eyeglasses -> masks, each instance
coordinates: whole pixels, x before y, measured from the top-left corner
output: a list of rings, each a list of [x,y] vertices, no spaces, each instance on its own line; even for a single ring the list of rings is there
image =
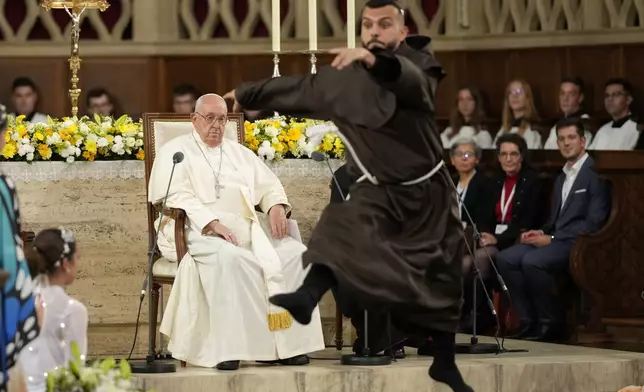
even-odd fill
[[[467,160],[471,158],[475,158],[475,153],[470,151],[455,151],[452,155],[456,157],[461,158],[465,160]]]
[[[510,158],[515,159],[519,157],[520,157],[520,153],[515,151],[511,151],[513,152],[501,152],[498,154],[500,158],[504,158],[505,159]]]
[[[227,121],[227,116],[221,116],[209,115],[205,116],[198,112],[194,112],[203,118],[207,123],[212,124],[215,122],[217,122],[222,125],[226,123]]]
[[[508,95],[513,96],[523,95],[524,94],[524,90],[522,89],[513,89],[508,92]]]

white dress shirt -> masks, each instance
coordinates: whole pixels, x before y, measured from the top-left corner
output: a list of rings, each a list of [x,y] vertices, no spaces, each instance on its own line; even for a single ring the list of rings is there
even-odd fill
[[[557,125],[555,124],[551,129],[548,139],[544,145],[544,149],[551,150],[558,150],[557,138],[557,134],[556,129]],[[592,133],[587,130],[586,129],[585,134],[586,142],[585,147],[587,150],[592,141],[593,136]],[[586,119],[591,118],[586,114],[582,114],[579,118]]]
[[[563,167],[563,171],[565,175],[565,179],[562,188],[562,200],[560,208],[562,209],[571,190],[575,180],[584,163],[588,157],[588,153],[583,153],[585,154],[581,157],[571,166],[567,164]]]
[[[625,120],[611,121],[601,127],[596,134],[593,141],[588,149],[591,150],[633,150],[637,143],[640,133],[637,128],[638,124],[634,121],[630,119]]]
[[[482,129],[477,131],[474,127],[467,125],[462,127],[461,127],[457,134],[452,137],[450,137],[453,131],[451,127],[447,127],[441,134],[441,140],[444,148],[447,149],[451,148],[454,142],[461,138],[472,138],[480,149],[490,149],[494,148],[491,135],[487,130]]]
[[[523,138],[525,139],[528,149],[542,149],[542,138],[540,133],[531,129],[532,128],[528,128],[524,130]],[[507,133],[514,133],[515,134],[519,132],[519,127],[512,127],[509,132],[506,132],[502,127],[498,132],[494,140],[494,145],[500,136]]]

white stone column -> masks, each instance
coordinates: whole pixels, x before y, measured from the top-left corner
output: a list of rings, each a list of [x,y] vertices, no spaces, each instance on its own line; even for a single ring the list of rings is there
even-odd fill
[[[603,21],[604,13],[606,13],[605,7],[602,0],[581,0],[581,7],[583,7],[583,30],[597,30],[602,29],[604,24]]]
[[[150,43],[159,42],[176,42],[179,38],[179,19],[178,0],[164,0],[161,2],[158,0],[135,0],[133,3],[133,38],[134,42]]]
[[[454,36],[467,36],[484,34],[488,32],[486,27],[483,0],[451,0],[444,1],[445,11],[445,34],[447,37]]]

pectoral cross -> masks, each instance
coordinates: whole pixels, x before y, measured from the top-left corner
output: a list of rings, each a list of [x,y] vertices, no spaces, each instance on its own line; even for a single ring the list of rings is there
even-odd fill
[[[215,187],[215,195],[217,199],[220,199],[220,190],[226,188],[222,185],[218,183],[220,182],[216,182]]]

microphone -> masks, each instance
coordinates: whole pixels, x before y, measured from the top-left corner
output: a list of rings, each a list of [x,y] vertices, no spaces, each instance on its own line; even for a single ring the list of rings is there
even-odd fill
[[[343,201],[347,200],[345,196],[342,191],[342,189],[335,175],[335,173],[331,166],[327,156],[324,154],[318,151],[314,151],[311,155],[312,159],[317,162],[321,162],[326,161],[337,189],[340,194]]]
[[[173,155],[173,164],[177,164],[182,162],[184,158],[184,156],[183,152],[179,151]],[[174,167],[173,168],[174,170]],[[167,195],[166,196],[167,198]]]
[[[147,289],[149,282],[152,276],[152,267],[153,259],[156,254],[156,247],[161,226],[163,219],[161,216],[154,236],[154,240],[148,251],[149,260],[148,258],[148,274],[145,279],[142,285],[140,296],[141,301],[144,299]],[[162,209],[162,214],[166,207],[167,200],[175,169],[176,165],[182,162],[184,158],[183,152],[177,151],[172,158],[173,164],[168,183],[167,189],[163,200]]]

